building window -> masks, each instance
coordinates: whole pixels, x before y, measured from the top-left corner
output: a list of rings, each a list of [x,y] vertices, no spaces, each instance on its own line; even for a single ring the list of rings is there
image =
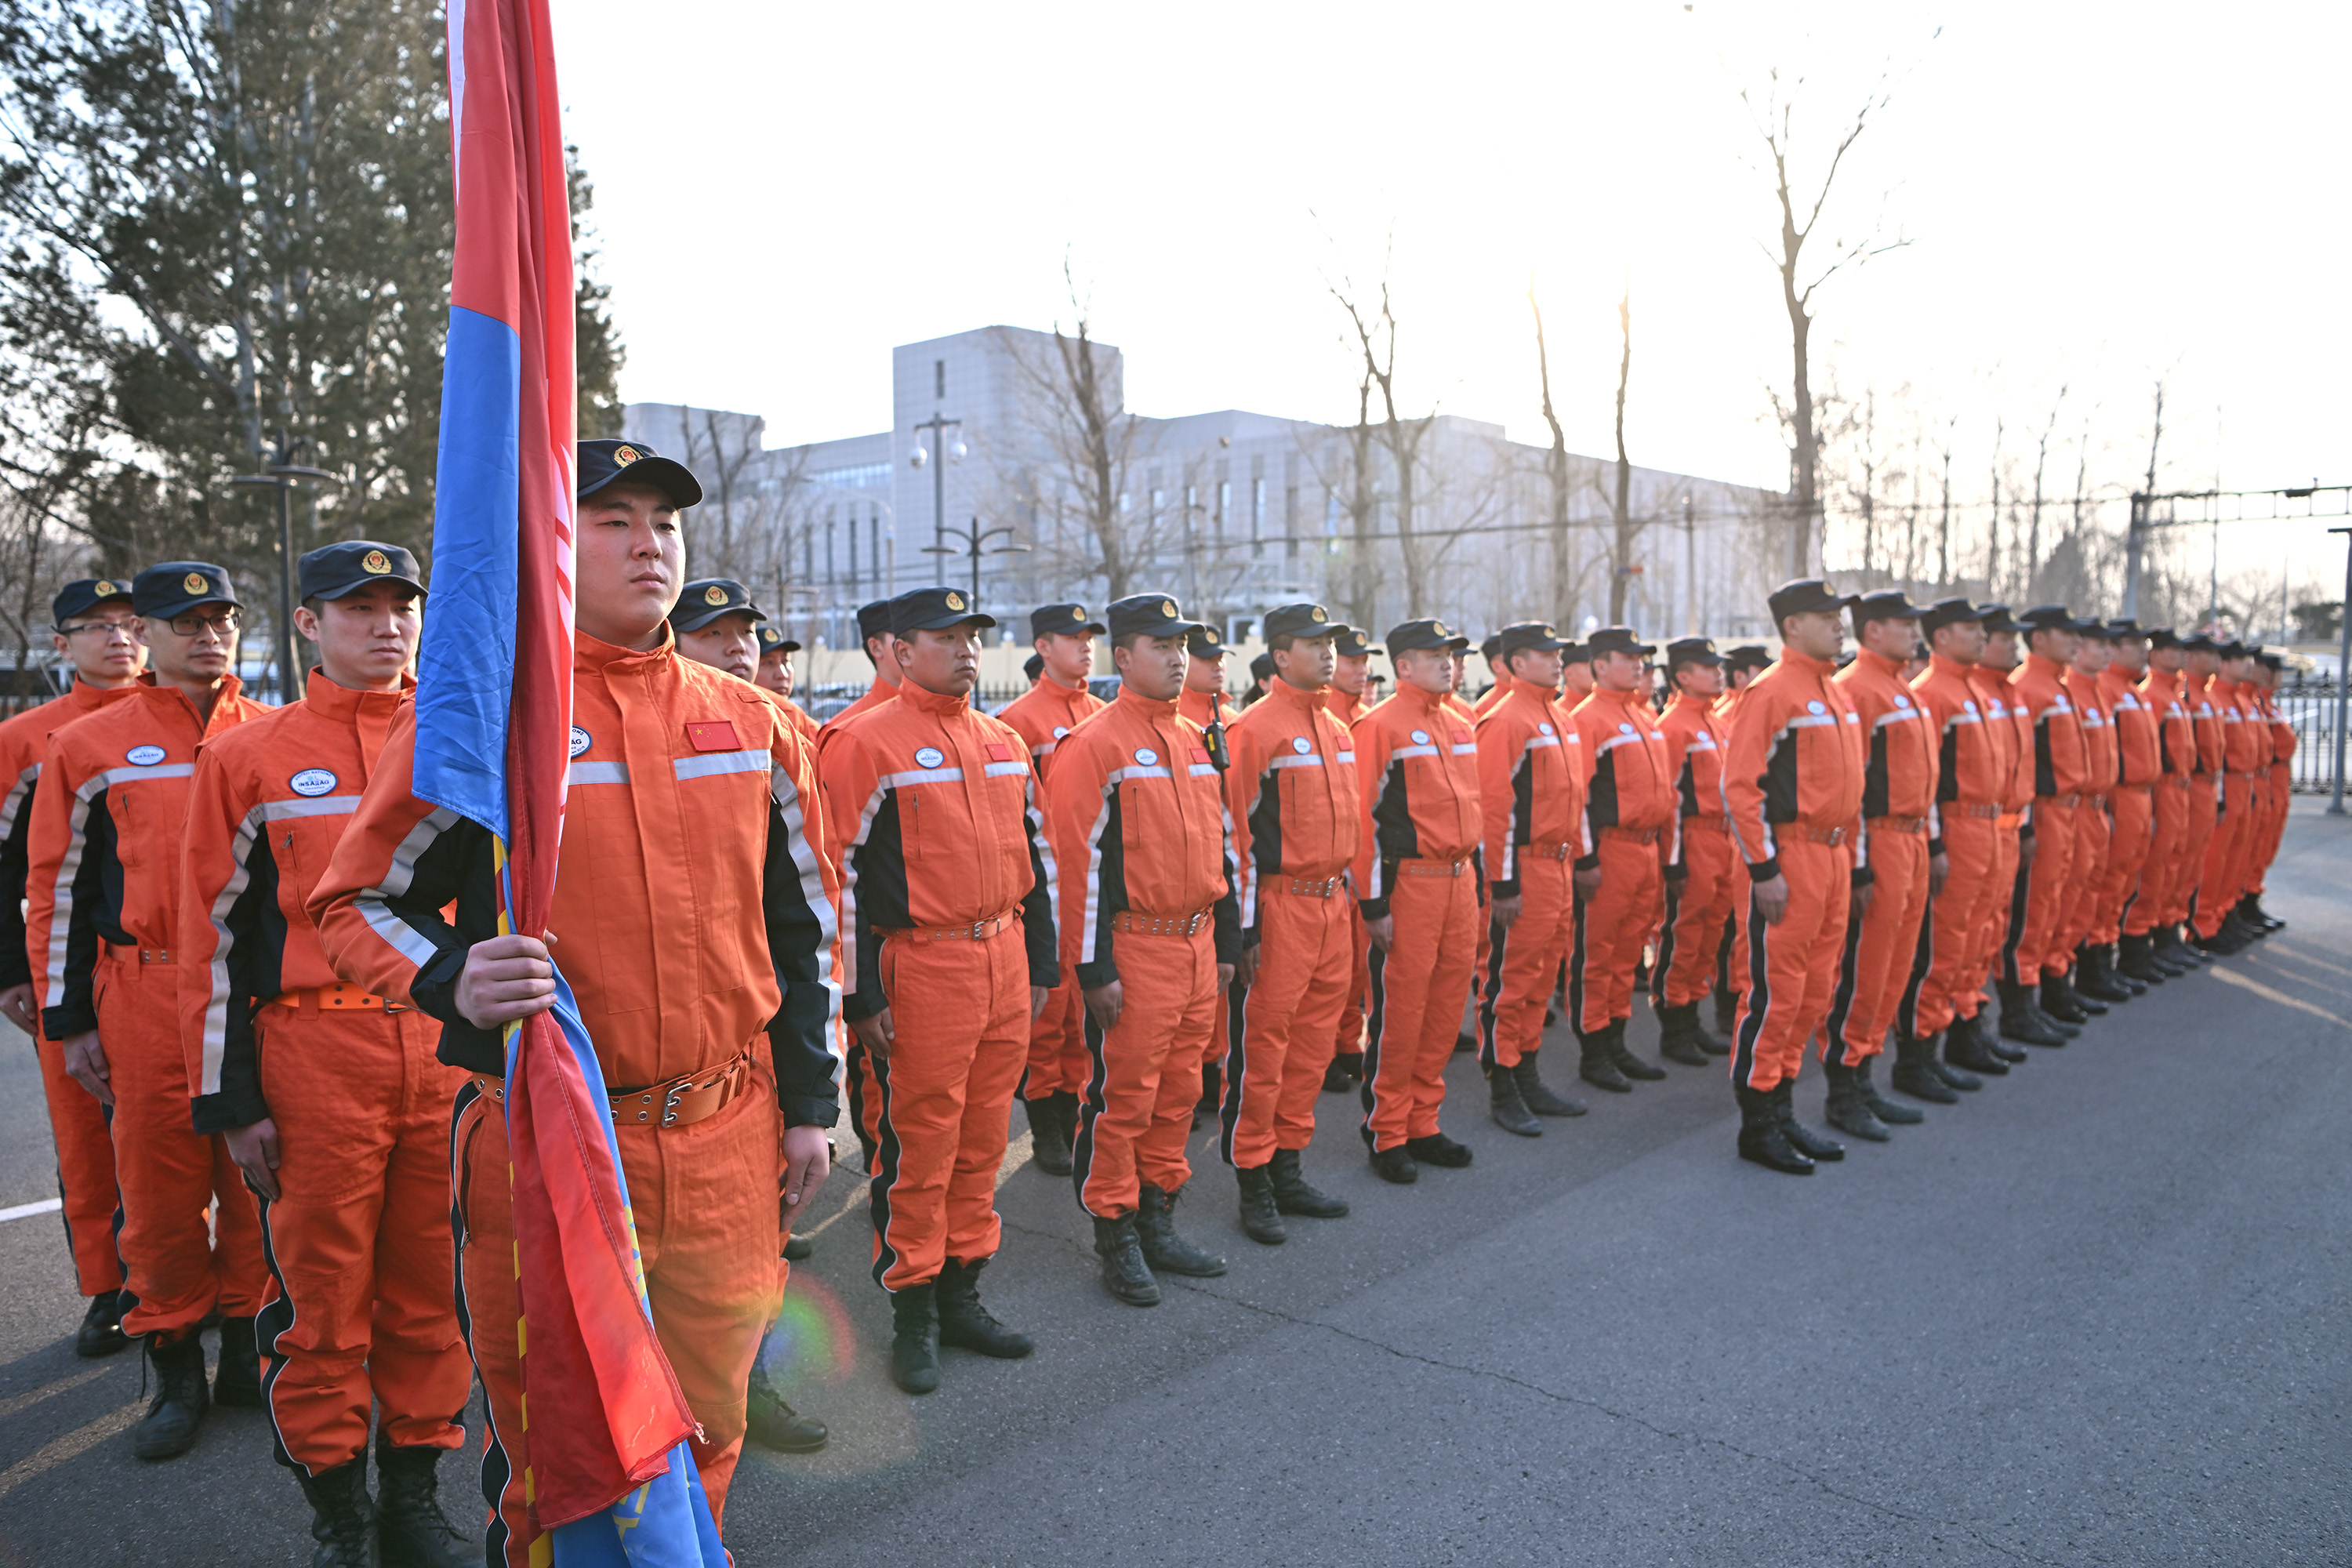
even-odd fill
[[[835,510],[829,506],[824,512],[824,530],[826,545],[825,557],[825,580],[828,585],[837,584],[835,552]]]
[[[881,538],[881,519],[879,511],[876,510],[869,518],[869,558],[877,597],[883,585],[884,563]]]
[[[859,568],[854,510],[847,518],[846,541],[847,564],[847,583],[854,594],[859,580]]]
[[[935,396],[940,398],[945,397],[945,361],[941,359],[935,362]]]
[[[1253,479],[1252,492],[1251,530],[1253,542],[1263,540],[1265,507],[1266,483],[1263,477]]]

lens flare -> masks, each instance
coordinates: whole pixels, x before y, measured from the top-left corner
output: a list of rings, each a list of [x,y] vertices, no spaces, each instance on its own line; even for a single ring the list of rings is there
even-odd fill
[[[799,1375],[838,1384],[849,1375],[856,1363],[856,1337],[854,1326],[836,1296],[813,1275],[796,1270],[790,1282],[783,1302],[762,1352],[761,1366],[773,1376]]]

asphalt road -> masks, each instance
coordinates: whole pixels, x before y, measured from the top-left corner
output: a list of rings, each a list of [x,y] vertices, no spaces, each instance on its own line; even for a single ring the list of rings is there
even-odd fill
[[[2162,988],[1924,1124],[1801,1181],[1738,1163],[1722,1072],[1686,1069],[1525,1142],[1486,1121],[1474,1070],[1457,1058],[1448,1128],[1476,1147],[1478,1164],[1399,1190],[1370,1177],[1343,1101],[1331,1096],[1308,1172],[1356,1205],[1346,1221],[1296,1221],[1286,1247],[1249,1244],[1202,1135],[1182,1223],[1234,1262],[1223,1280],[1172,1283],[1161,1308],[1131,1310],[1103,1296],[1067,1185],[1013,1164],[1000,1194],[1007,1240],[984,1294],[1041,1343],[1031,1361],[1000,1364],[950,1352],[945,1387],[918,1403],[895,1393],[880,1371],[888,1313],[863,1268],[871,1237],[849,1172],[822,1195],[818,1257],[794,1272],[789,1391],[836,1433],[823,1456],[747,1459],[730,1506],[729,1542],[743,1564],[889,1560],[1013,1563],[2352,1563],[2352,829],[2303,802],[2267,899],[2292,927],[2248,953]],[[299,1494],[270,1461],[257,1413],[218,1412],[194,1454],[158,1468],[131,1460],[122,1433],[140,1410],[136,1358],[77,1363],[67,1336],[78,1315],[54,1215],[0,1223],[0,1564],[300,1563],[308,1547]],[[47,1143],[28,1050],[0,1061],[0,1208],[49,1196]],[[1817,1113],[1821,1081],[1809,1070],[1800,1104]],[[470,1496],[453,1459],[444,1487]]]

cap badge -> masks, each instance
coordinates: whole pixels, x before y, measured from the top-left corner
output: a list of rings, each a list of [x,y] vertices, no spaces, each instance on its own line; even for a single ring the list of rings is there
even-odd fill
[[[1307,754],[1312,749],[1311,743],[1304,737],[1294,737],[1290,743],[1295,753],[1302,755]]]
[[[1071,608],[1071,618],[1075,621],[1083,622],[1087,616],[1083,606],[1074,605]]]
[[[289,787],[299,795],[309,798],[328,795],[338,784],[337,774],[321,767],[300,770],[290,777]]]
[[[1175,605],[1172,601],[1163,600],[1160,607],[1163,616],[1171,619],[1175,618],[1177,613]]]
[[[1203,626],[1201,632],[1202,640],[1213,646],[1218,644],[1221,640],[1218,632],[1213,627]]]
[[[1541,635],[1548,638],[1557,637],[1557,632],[1553,626],[1548,624],[1541,627]]]
[[[615,449],[613,456],[615,465],[625,467],[639,459],[641,455],[633,447],[624,444]]]
[[[1433,634],[1440,637],[1446,637],[1452,635],[1447,627],[1442,621],[1433,623]]]
[[[574,725],[571,730],[569,742],[569,757],[577,758],[589,750],[593,742],[590,733],[583,728]]]
[[[362,570],[372,574],[384,574],[392,571],[392,563],[386,553],[380,550],[371,550],[362,558]]]
[[[966,607],[962,596],[957,592],[950,590],[945,595],[944,600],[945,607],[951,611],[961,612]]]
[[[1309,620],[1318,623],[1325,622],[1328,618],[1325,609],[1319,605],[1310,606]]]
[[[729,596],[725,589],[718,585],[714,584],[706,588],[703,595],[703,598],[706,605],[716,606],[727,604]]]
[[[126,762],[135,766],[152,766],[163,763],[168,753],[163,747],[152,744],[142,744],[130,749],[125,754]]]
[[[1136,763],[1147,767],[1156,765],[1159,760],[1157,752],[1150,747],[1139,747],[1134,753]]]
[[[210,585],[203,574],[198,573],[188,573],[183,579],[184,591],[193,595],[201,595],[209,592]]]
[[[100,580],[94,584],[93,596],[101,599],[117,595],[118,590],[110,580]]]
[[[914,759],[920,767],[927,769],[939,768],[944,761],[944,753],[937,748],[926,746],[918,750],[914,754]]]

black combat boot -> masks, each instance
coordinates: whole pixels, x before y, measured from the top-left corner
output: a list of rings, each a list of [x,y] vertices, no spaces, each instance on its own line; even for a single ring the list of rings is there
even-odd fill
[[[1632,1084],[1618,1068],[1608,1048],[1606,1029],[1588,1035],[1579,1034],[1580,1058],[1580,1077],[1595,1087],[1612,1093],[1631,1093]]]
[[[1955,1027],[1963,1028],[1974,1043],[1995,1058],[2013,1066],[2029,1058],[2031,1053],[2004,1040],[1980,1009],[1979,1013],[1966,1019],[1956,1018]]]
[[[261,1385],[258,1352],[254,1317],[224,1317],[219,1331],[219,1353],[212,1391],[213,1404],[223,1407],[261,1408],[265,1402]]]
[[[2236,910],[2241,920],[2250,928],[2263,934],[2267,934],[2284,928],[2286,922],[2269,914],[2261,905],[2259,894],[2248,893],[2241,900]]]
[[[1657,1011],[1660,1026],[1660,1056],[1665,1059],[1685,1065],[1703,1068],[1710,1064],[1708,1055],[1701,1043],[1696,1002],[1675,1005],[1662,1005]]]
[[[2086,943],[2078,949],[2074,988],[2082,996],[2113,1005],[2130,1001],[2140,993],[2114,973],[2108,950],[2103,943]]]
[[[1696,1031],[1696,1042],[1706,1055],[1716,1058],[1727,1058],[1732,1054],[1733,1045],[1727,1037],[1721,1037],[1701,1026]],[[1717,1013],[1717,1026],[1722,1031],[1722,1037],[1728,1037],[1732,1031],[1732,1025],[1725,1019],[1725,1010],[1718,1008]],[[1696,1004],[1693,1004],[1695,1017]]]
[[[1102,1282],[1113,1299],[1129,1306],[1147,1307],[1159,1305],[1162,1295],[1143,1257],[1133,1215],[1113,1219],[1093,1217],[1094,1247],[1099,1258]]]
[[[1235,1167],[1240,1204],[1240,1219],[1244,1235],[1264,1245],[1282,1245],[1286,1239],[1286,1232],[1275,1200],[1269,1166],[1248,1168]]]
[[[2109,1005],[2101,1000],[2084,994],[2076,985],[2074,970],[2071,965],[2053,978],[2045,976],[2042,985],[2040,1004],[2043,1011],[2067,1023],[2085,1024],[2092,1018],[2104,1016],[2110,1011]],[[2052,1005],[2053,996],[2062,1003],[2070,1005],[2076,1016],[2072,1017]]]
[[[782,1257],[789,1262],[802,1262],[813,1256],[814,1247],[812,1239],[806,1237],[795,1235],[787,1237],[782,1249]]]
[[[1538,1064],[1538,1051],[1523,1051],[1519,1063],[1508,1070],[1522,1101],[1528,1110],[1538,1116],[1574,1117],[1586,1114],[1588,1108],[1582,1101],[1556,1093],[1541,1078]]]
[[[1319,1218],[1344,1218],[1349,1212],[1348,1204],[1312,1186],[1303,1177],[1300,1151],[1277,1149],[1268,1168],[1276,1206],[1281,1214]]]
[[[78,1357],[91,1359],[110,1356],[128,1347],[131,1342],[121,1328],[121,1310],[117,1291],[108,1291],[89,1298],[84,1318],[75,1336],[75,1352]]]
[[[1487,1072],[1490,1094],[1490,1114],[1497,1125],[1515,1134],[1527,1137],[1541,1136],[1542,1126],[1524,1102],[1513,1069],[1497,1066]]]
[[[2264,929],[2256,927],[2242,919],[2234,907],[2224,917],[2223,930],[2234,934],[2242,949],[2262,940],[2270,933]]]
[[[1792,1146],[1816,1163],[1842,1161],[1845,1152],[1842,1145],[1825,1135],[1804,1126],[1796,1117],[1793,1105],[1794,1079],[1784,1079],[1772,1092],[1784,1134]]]
[[[2210,962],[2210,957],[2190,941],[2179,924],[2159,927],[2155,933],[2155,951],[2159,958],[2186,973],[2200,967]]]
[[[1667,1075],[1664,1070],[1633,1055],[1624,1043],[1628,1020],[1616,1020],[1610,1024],[1603,1033],[1611,1060],[1626,1078],[1644,1081],[1663,1080]]]
[[[980,1300],[976,1280],[987,1260],[959,1261],[950,1258],[943,1263],[937,1283],[936,1294],[940,1344],[970,1350],[995,1359],[1021,1359],[1032,1353],[1034,1341],[996,1320]]]
[[[443,1450],[429,1447],[395,1447],[387,1442],[380,1431],[376,1445],[377,1489],[376,1523],[383,1568],[470,1568],[482,1561],[481,1547],[469,1543],[444,1513],[437,1500],[437,1464]]]
[[[940,1382],[940,1331],[935,1282],[929,1281],[902,1287],[891,1294],[894,1332],[889,1355],[889,1373],[895,1384],[912,1395],[934,1391]]]
[[[1422,1137],[1409,1139],[1404,1147],[1418,1163],[1450,1169],[1466,1168],[1473,1163],[1474,1153],[1468,1146],[1452,1139],[1441,1131]]]
[[[1856,1089],[1862,1099],[1880,1121],[1891,1125],[1916,1124],[1925,1121],[1924,1112],[1916,1108],[1886,1099],[1877,1091],[1872,1079],[1875,1057],[1865,1057],[1853,1069]]]
[[[1945,1061],[1954,1068],[1973,1075],[2007,1076],[2011,1066],[1991,1047],[1979,1019],[1956,1017],[1946,1032],[1943,1051]]]
[[[1337,1054],[1327,1068],[1322,1087],[1324,1092],[1342,1092],[1362,1082],[1364,1057],[1360,1052]]]
[[[1716,1028],[1727,1037],[1733,1033],[1737,1022],[1738,994],[1727,986],[1719,986],[1712,993]],[[1729,1045],[1721,1045],[1719,1049],[1715,1046],[1707,1047],[1711,1054],[1729,1055]]]
[[[2116,942],[2097,944],[2102,977],[2108,983],[2127,991],[2135,998],[2144,995],[2151,989],[2151,984],[2125,973],[2121,965],[2121,937]]]
[[[1139,1188],[1139,1207],[1135,1219],[1137,1234],[1145,1261],[1153,1271],[1198,1278],[1218,1278],[1227,1273],[1227,1260],[1191,1243],[1175,1230],[1172,1216],[1180,1194],[1145,1184]]]
[[[2232,955],[2242,951],[2252,939],[2243,935],[2230,917],[2226,916],[2211,936],[2199,935],[2194,939],[2196,947],[2210,959]]]
[[[1052,1095],[1023,1100],[1032,1137],[1033,1163],[1041,1173],[1053,1176],[1069,1176],[1073,1170],[1072,1143],[1063,1134],[1058,1109]]]
[[[1877,1116],[1859,1091],[1853,1068],[1832,1061],[1823,1063],[1829,1085],[1825,1117],[1832,1127],[1864,1141],[1885,1142],[1891,1140],[1891,1131]]]
[[[2033,1005],[2031,992],[2022,983],[2004,980],[1998,983],[2001,1010],[1999,1026],[2000,1037],[2025,1044],[2052,1047],[2063,1047],[2067,1042],[2066,1035]]]
[[[1781,1124],[1771,1093],[1741,1087],[1735,1089],[1741,1113],[1741,1126],[1738,1140],[1738,1157],[1790,1174],[1811,1174],[1816,1167],[1813,1161],[1791,1145]]]
[[[1920,1037],[1898,1034],[1895,1064],[1891,1074],[1891,1086],[1899,1092],[1935,1104],[1957,1104],[1959,1097],[1932,1068],[1937,1037]]]
[[[1402,1144],[1386,1150],[1372,1149],[1370,1153],[1370,1163],[1374,1173],[1381,1179],[1393,1184],[1412,1184],[1417,1183],[1419,1174],[1418,1163]]]
[[[389,1559],[379,1557],[376,1510],[367,1492],[367,1463],[362,1456],[315,1476],[295,1473],[313,1513],[310,1533],[317,1544],[310,1561],[312,1568],[374,1568]],[[478,1550],[470,1561],[479,1562]]]
[[[778,1452],[804,1453],[819,1451],[825,1446],[830,1435],[825,1424],[794,1411],[774,1388],[768,1375],[769,1338],[774,1332],[772,1326],[763,1337],[749,1377],[747,1394],[747,1438],[763,1447]]]
[[[145,1415],[132,1432],[133,1455],[144,1460],[157,1460],[178,1457],[194,1446],[211,1401],[199,1329],[189,1328],[173,1342],[160,1345],[152,1334],[145,1340],[145,1352],[157,1389]]]
[[[2116,968],[2119,974],[2146,985],[2157,985],[2175,976],[2179,973],[2155,957],[2149,936],[2144,933],[2137,936],[2126,933],[2120,938],[2120,959]]]

